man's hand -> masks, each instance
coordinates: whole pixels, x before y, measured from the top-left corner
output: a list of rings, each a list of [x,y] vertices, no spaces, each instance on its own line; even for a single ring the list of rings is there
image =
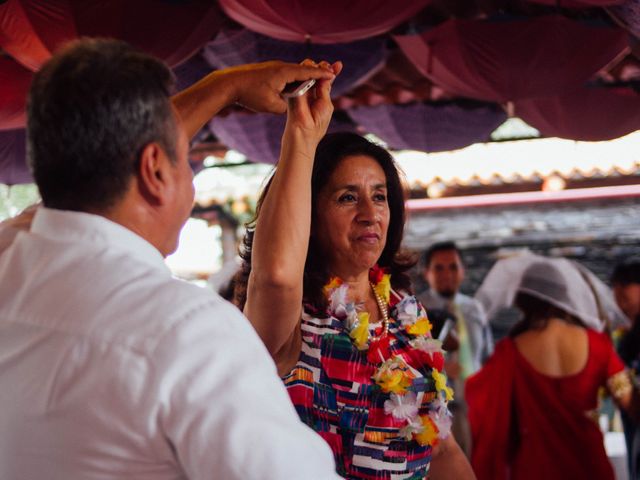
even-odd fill
[[[318,80],[318,84],[332,81],[341,69],[341,64],[335,64],[330,68],[306,62],[302,65],[277,61],[245,65],[214,71],[190,87],[172,97],[173,104],[181,118],[188,137],[192,138],[202,127],[207,122],[222,109],[235,103],[241,104],[249,109],[260,112],[283,113],[287,110],[287,103],[280,95],[287,83],[312,79]]]
[[[307,61],[300,65],[274,61],[255,64],[251,64],[234,68],[229,70],[235,90],[235,102],[249,109],[261,112],[284,113],[287,108],[287,101],[281,97],[281,93],[287,83],[312,79],[332,81],[341,69],[341,64],[330,65],[325,62],[317,65]]]

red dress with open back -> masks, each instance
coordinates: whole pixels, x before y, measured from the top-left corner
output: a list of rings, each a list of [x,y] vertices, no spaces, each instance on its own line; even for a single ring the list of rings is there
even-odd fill
[[[598,389],[605,385],[608,378],[624,370],[624,366],[606,335],[588,329],[589,354],[585,367],[573,376],[553,377],[538,372],[517,349],[513,339],[507,338],[499,343],[493,355],[479,372],[467,380],[466,393],[473,440],[472,464],[478,480],[552,480],[585,479],[614,480],[614,473],[606,454],[602,435],[592,413],[598,408]]]

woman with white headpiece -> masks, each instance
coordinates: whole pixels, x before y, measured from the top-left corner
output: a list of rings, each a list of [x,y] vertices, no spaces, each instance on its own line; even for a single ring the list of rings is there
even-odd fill
[[[608,459],[597,420],[598,390],[605,386],[618,406],[632,413],[636,405],[634,392],[629,376],[606,334],[600,332],[602,303],[588,275],[573,263],[565,259],[553,259],[530,255],[512,260],[505,270],[508,274],[493,277],[490,285],[483,285],[482,294],[486,296],[493,291],[508,304],[513,303],[523,313],[523,318],[496,347],[494,354],[477,374],[467,379],[466,390],[473,441],[472,464],[479,480],[582,479],[614,480],[614,472]]]

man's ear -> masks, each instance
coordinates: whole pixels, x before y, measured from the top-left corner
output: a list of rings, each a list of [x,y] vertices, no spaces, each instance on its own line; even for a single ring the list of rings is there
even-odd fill
[[[169,171],[170,165],[169,158],[159,144],[153,142],[146,145],[141,152],[139,159],[138,175],[141,192],[147,197],[149,201],[158,204],[162,204],[166,203],[169,190],[171,176]]]

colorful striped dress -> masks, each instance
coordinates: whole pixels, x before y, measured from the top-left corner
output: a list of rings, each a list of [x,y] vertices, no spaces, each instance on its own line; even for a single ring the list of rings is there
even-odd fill
[[[412,296],[391,291],[389,302],[389,344],[380,360],[370,361],[369,349],[357,349],[342,318],[338,318],[329,308],[329,317],[318,318],[305,309],[302,316],[302,346],[300,358],[293,370],[284,379],[285,385],[301,419],[325,439],[334,452],[338,473],[347,478],[382,479],[424,479],[429,469],[433,446],[450,432],[451,417],[446,405],[452,396],[442,372],[443,357],[439,341],[431,339],[430,333],[414,335],[407,332],[417,319],[428,323],[424,309]],[[394,367],[386,371],[388,375],[378,374],[384,365]],[[369,327],[373,338],[376,325]]]

